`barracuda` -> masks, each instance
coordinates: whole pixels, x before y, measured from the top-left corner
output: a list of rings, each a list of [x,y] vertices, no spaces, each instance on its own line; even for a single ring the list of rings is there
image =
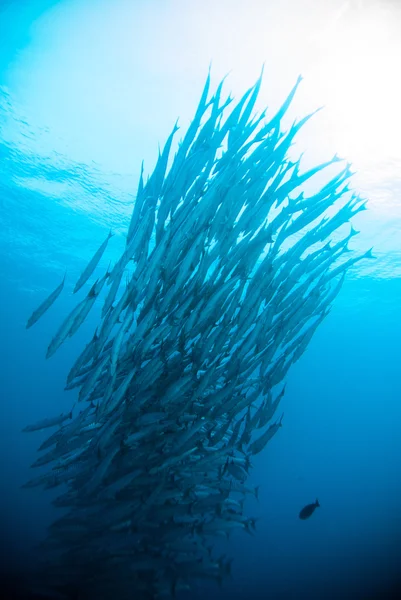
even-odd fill
[[[45,546],[51,555],[44,568],[43,581],[55,581],[52,591],[63,581],[67,589],[82,597],[127,598],[172,597],[181,583],[200,578],[220,581],[229,575],[230,563],[217,556],[209,542],[217,536],[228,537],[234,528],[254,535],[256,519],[245,517],[247,496],[258,498],[259,488],[246,485],[252,470],[251,457],[263,451],[282,425],[282,418],[271,423],[285,392],[285,378],[289,368],[303,354],[315,332],[330,311],[348,270],[361,260],[373,258],[371,251],[343,260],[355,231],[335,242],[328,238],[366,206],[364,200],[349,192],[350,165],[344,167],[313,195],[306,197],[300,187],[339,160],[337,156],[302,173],[302,157],[291,161],[286,155],[297,134],[314,113],[294,123],[285,135],[280,125],[300,82],[300,77],[276,114],[267,121],[265,111],[253,115],[263,75],[232,107],[232,97],[221,100],[223,81],[209,100],[210,76],[209,72],[195,115],[171,159],[177,128],[175,123],[151,174],[145,177],[143,164],[123,252],[116,258],[113,268],[95,282],[86,297],[67,316],[48,347],[48,356],[78,330],[107,283],[109,288],[99,313],[89,315],[96,330],[68,373],[67,389],[78,389],[78,399],[89,404],[70,420],[64,415],[37,423],[33,428],[60,426],[39,448],[50,449],[33,464],[50,469],[26,486],[66,487],[53,503],[69,510],[68,517],[54,523]],[[74,292],[82,287],[97,267],[110,239],[111,230],[77,281]],[[30,326],[51,306],[63,289],[63,281],[28,320]]]
[[[55,289],[32,314],[29,318],[26,325],[27,329],[34,325],[53,304],[61,293],[64,287],[66,275],[65,274],[62,281]]]
[[[91,259],[83,272],[79,278],[76,284],[74,289],[74,293],[78,292],[80,288],[84,285],[91,275],[97,266],[106,249],[107,246],[110,239],[113,235],[111,229],[106,238],[95,253]]]

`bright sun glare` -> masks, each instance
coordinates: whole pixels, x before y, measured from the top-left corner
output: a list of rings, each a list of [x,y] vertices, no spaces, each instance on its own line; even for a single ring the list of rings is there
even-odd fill
[[[362,165],[401,158],[401,120],[400,116],[401,102],[401,85],[399,77],[399,66],[401,54],[401,40],[392,29],[390,13],[381,9],[378,5],[371,9],[352,14],[349,9],[349,3],[345,3],[346,10],[341,10],[333,24],[314,38],[322,53],[318,68],[315,73],[316,85],[330,110],[334,137],[339,153]]]

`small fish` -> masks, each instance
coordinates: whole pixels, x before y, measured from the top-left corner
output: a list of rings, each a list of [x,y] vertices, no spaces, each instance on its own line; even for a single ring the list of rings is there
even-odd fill
[[[77,293],[81,287],[85,284],[95,269],[101,258],[105,250],[109,240],[113,235],[112,231],[110,230],[107,237],[100,246],[91,259],[76,283],[73,293]]]
[[[31,432],[41,430],[46,428],[53,427],[60,425],[65,421],[72,418],[72,414],[73,408],[69,413],[65,414],[60,414],[59,416],[52,418],[47,418],[40,421],[34,424],[26,426],[22,431],[25,432]]]
[[[321,506],[320,505],[318,499],[316,499],[316,502],[311,504],[306,505],[300,512],[299,514],[299,518],[303,520],[307,519],[308,518],[312,515],[316,508]]]
[[[37,322],[40,318],[51,306],[59,296],[64,286],[66,274],[64,277],[62,281],[57,287],[32,314],[28,320],[26,325],[26,329],[28,329]]]

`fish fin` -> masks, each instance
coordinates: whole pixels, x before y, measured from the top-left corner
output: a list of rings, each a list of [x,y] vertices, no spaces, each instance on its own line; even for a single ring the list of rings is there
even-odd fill
[[[260,485],[259,485],[255,487],[255,497],[259,502],[259,491]]]
[[[251,529],[251,528],[250,524],[251,525],[249,520],[245,522],[245,530],[248,534],[253,535],[253,533]]]
[[[316,504],[315,502],[316,506],[316,507],[320,507],[320,504],[317,498],[316,499]]]
[[[363,256],[364,258],[375,259],[378,257],[376,255],[375,257],[372,253],[373,248],[372,246]]]
[[[94,283],[90,290],[89,291],[87,295],[87,297],[94,298],[92,297],[96,297],[96,287],[99,281],[99,277]]]

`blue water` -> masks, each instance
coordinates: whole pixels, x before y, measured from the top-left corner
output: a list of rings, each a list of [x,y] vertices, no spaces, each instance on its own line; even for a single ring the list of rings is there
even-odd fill
[[[254,460],[251,484],[260,484],[259,502],[249,499],[246,512],[259,518],[256,535],[234,534],[226,550],[234,557],[233,578],[220,589],[211,587],[209,598],[263,598],[298,599],[387,597],[401,572],[401,404],[400,400],[401,280],[392,276],[390,254],[385,271],[371,276],[356,267],[346,281],[329,316],[320,327],[303,357],[290,370],[283,404],[283,426],[266,450]],[[112,226],[117,232],[103,266],[120,250],[129,199],[116,187],[100,185],[96,166],[54,158],[45,162],[20,143],[0,138],[0,402],[0,465],[1,479],[0,512],[1,576],[9,586],[15,577],[23,579],[34,566],[34,547],[57,512],[50,504],[53,493],[19,488],[32,475],[29,466],[44,435],[23,435],[20,430],[29,422],[65,411],[74,401],[73,393],[63,392],[64,382],[72,362],[96,324],[97,312],[93,312],[77,335],[48,362],[44,357],[47,345],[61,319],[73,305],[69,294],[63,295],[49,313],[28,333],[25,329],[26,318],[68,271],[67,290]],[[7,84],[9,69],[18,51],[29,43],[29,30],[36,17],[54,3],[23,3],[5,16],[0,26],[2,37],[0,85]],[[318,498],[321,506],[307,522],[298,519],[299,509]],[[10,116],[11,102],[3,88],[0,128]],[[30,123],[15,122],[16,131],[30,131]],[[81,194],[81,199],[73,202],[74,184]],[[205,594],[204,588],[199,587],[198,598]]]

